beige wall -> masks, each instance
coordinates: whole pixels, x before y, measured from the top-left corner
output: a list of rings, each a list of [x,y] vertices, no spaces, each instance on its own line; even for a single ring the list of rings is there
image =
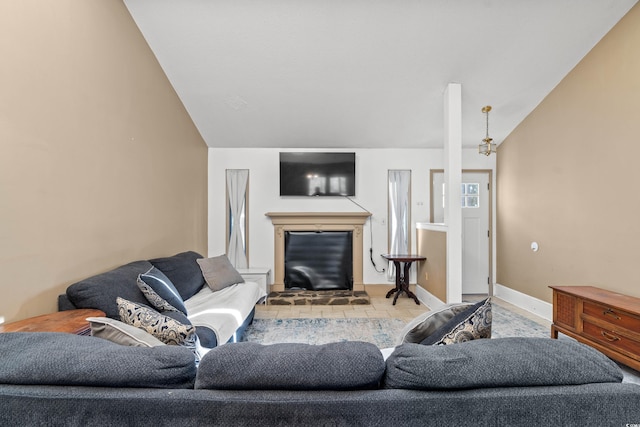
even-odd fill
[[[442,301],[447,301],[447,262],[446,258],[447,250],[447,233],[443,231],[438,231],[422,229],[416,230],[417,242],[417,253],[427,258],[426,262],[421,262],[417,263],[417,284]]]
[[[497,164],[497,283],[551,303],[551,292],[547,286],[554,284],[577,285],[594,285],[629,295],[640,296],[640,198],[636,185],[640,160],[640,3],[617,25],[514,131],[498,149]],[[539,243],[539,253],[531,252],[530,245],[533,240]]]
[[[133,260],[169,255],[185,250],[195,250],[206,254],[207,149],[204,143],[122,2],[114,1],[60,0],[52,2],[28,0],[0,2],[0,315],[11,321],[56,310],[56,297],[72,282]]]

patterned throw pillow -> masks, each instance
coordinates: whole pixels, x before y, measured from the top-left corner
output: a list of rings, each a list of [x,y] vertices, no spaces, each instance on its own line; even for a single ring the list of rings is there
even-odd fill
[[[419,343],[439,329],[441,327],[446,324],[456,315],[472,307],[474,303],[453,303],[442,306],[424,313],[411,320],[402,330],[398,339],[395,345],[400,345],[404,343]]]
[[[118,297],[117,302],[119,312],[120,320],[125,323],[135,326],[144,330],[168,345],[188,345],[195,340],[196,330],[194,326],[185,318],[188,323],[184,323],[144,305],[135,303],[122,298]]]
[[[421,344],[428,345],[444,345],[464,342],[484,338],[491,338],[492,313],[489,298],[475,304],[463,311],[457,314],[449,321],[419,343]]]
[[[145,273],[138,275],[137,282],[138,286],[149,302],[154,307],[159,311],[179,311],[186,315],[187,310],[181,297],[174,285],[161,271],[153,267]]]

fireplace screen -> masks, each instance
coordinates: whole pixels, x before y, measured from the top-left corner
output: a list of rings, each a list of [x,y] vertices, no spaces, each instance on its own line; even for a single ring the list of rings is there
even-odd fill
[[[352,231],[327,231],[309,232],[287,231],[285,235],[285,271],[284,284],[286,289],[331,290],[342,289],[351,290],[353,286],[353,268]]]

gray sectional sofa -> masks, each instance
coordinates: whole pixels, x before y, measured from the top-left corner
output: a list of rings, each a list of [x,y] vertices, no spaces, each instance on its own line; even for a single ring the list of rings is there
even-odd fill
[[[536,338],[483,339],[443,346],[401,344],[386,360],[373,344],[361,342],[342,342],[324,345],[231,343],[209,350],[196,369],[191,351],[181,346],[127,347],[96,337],[54,333],[0,333],[0,425],[95,426],[205,426],[279,426],[426,426],[626,426],[640,424],[640,385],[621,383],[622,375],[617,365],[595,350],[573,341]]]
[[[225,278],[226,283],[208,283],[203,274],[203,270],[200,264],[206,258],[195,252],[189,251],[167,257],[135,261],[106,272],[84,279],[69,286],[64,294],[59,296],[58,301],[59,310],[82,308],[90,308],[102,310],[108,318],[115,319],[108,326],[112,327],[121,320],[117,299],[122,298],[135,304],[150,306],[149,300],[138,285],[139,276],[149,272],[153,267],[165,280],[170,281],[171,288],[180,294],[173,297],[181,306],[189,322],[195,327],[200,344],[203,348],[213,348],[222,343],[239,341],[248,324],[253,320],[256,303],[266,296],[264,291],[257,283],[245,282],[233,268],[221,262],[228,259],[223,256],[207,259],[216,262],[219,272],[219,277]],[[149,342],[152,337],[143,337],[142,341]],[[234,277],[229,270],[236,272]]]
[[[624,426],[640,424],[640,385],[622,382],[623,374],[618,366],[596,350],[572,340],[532,338],[475,339],[468,341],[450,340],[449,324],[467,324],[471,318],[477,338],[489,336],[490,304],[488,300],[433,310],[409,323],[397,348],[381,350],[371,343],[350,341],[322,345],[284,344],[264,345],[239,341],[243,329],[252,321],[254,304],[262,295],[254,283],[238,283],[238,277],[221,280],[226,274],[215,262],[202,269],[203,258],[193,251],[171,257],[134,262],[71,285],[59,300],[60,308],[99,308],[109,316],[92,322],[93,337],[59,333],[0,333],[0,425],[95,426],[198,426],[209,425],[234,426],[426,426]],[[188,345],[167,345],[134,325],[124,325],[116,319],[123,313],[118,298],[142,305],[150,302],[157,308],[169,305],[185,312],[206,351],[196,355]],[[435,345],[422,345],[421,334],[435,335],[444,334]],[[159,293],[154,296],[137,279],[163,279],[151,286]],[[223,317],[208,318],[213,313]]]

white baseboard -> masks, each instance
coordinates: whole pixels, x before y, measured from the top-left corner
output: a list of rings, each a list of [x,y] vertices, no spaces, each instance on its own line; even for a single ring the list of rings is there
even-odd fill
[[[430,308],[432,310],[440,306],[446,304],[440,300],[432,294],[420,286],[416,285],[415,291],[416,297],[417,295],[419,301]]]
[[[494,286],[494,296],[514,305],[522,309],[530,312],[551,322],[553,314],[553,308],[552,304],[543,301],[507,287],[496,283]]]

